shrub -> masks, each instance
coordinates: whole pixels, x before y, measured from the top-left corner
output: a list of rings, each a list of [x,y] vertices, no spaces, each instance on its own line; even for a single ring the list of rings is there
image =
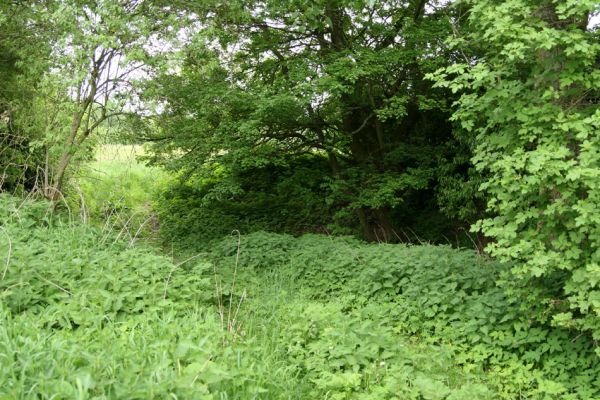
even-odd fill
[[[331,219],[330,213],[326,206],[321,185],[326,174],[326,166],[320,157],[312,156],[295,160],[286,165],[270,165],[249,168],[231,173],[218,166],[207,166],[200,172],[184,182],[173,183],[161,196],[158,205],[163,237],[175,242],[190,241],[189,245],[193,248],[200,242],[207,242],[216,238],[220,238],[236,230],[246,233],[263,230],[294,234],[307,232],[322,231]]]
[[[600,220],[596,209],[600,198],[600,167],[599,146],[600,110],[597,103],[600,86],[600,55],[599,30],[589,19],[598,12],[598,3],[594,1],[552,1],[516,0],[508,2],[489,0],[466,0],[460,6],[469,8],[468,21],[462,37],[452,40],[458,49],[479,48],[483,37],[486,45],[480,48],[480,55],[438,71],[435,76],[439,85],[461,93],[453,118],[475,138],[473,163],[483,178],[480,189],[486,194],[488,215],[473,227],[492,239],[486,249],[497,259],[513,262],[510,278],[504,280],[513,291],[526,286],[531,294],[519,298],[533,307],[545,306],[541,320],[552,318],[554,324],[593,336],[596,341],[600,340],[600,256]]]

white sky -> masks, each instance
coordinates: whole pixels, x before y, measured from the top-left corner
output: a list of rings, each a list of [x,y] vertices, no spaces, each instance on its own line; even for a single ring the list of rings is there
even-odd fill
[[[598,27],[599,24],[600,26],[600,13],[597,13],[591,17],[588,26],[588,28],[591,29]]]

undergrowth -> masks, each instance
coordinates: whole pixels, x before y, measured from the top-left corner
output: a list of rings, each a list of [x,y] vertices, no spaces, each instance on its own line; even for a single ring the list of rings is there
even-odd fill
[[[335,238],[318,235],[306,235],[300,238],[277,234],[257,233],[243,238],[241,252],[242,280],[260,279],[267,274],[275,272],[286,282],[294,282],[295,290],[302,292],[309,303],[332,304],[342,310],[339,319],[344,321],[344,327],[332,327],[338,321],[327,312],[315,312],[325,323],[324,327],[316,329],[315,337],[318,343],[299,345],[300,358],[312,368],[316,381],[326,385],[323,375],[337,380],[354,377],[353,390],[364,390],[369,384],[373,363],[385,362],[396,377],[399,372],[397,335],[408,335],[419,343],[439,346],[448,350],[448,358],[464,372],[485,373],[487,388],[493,388],[493,392],[486,392],[483,398],[590,399],[600,397],[600,360],[595,352],[596,344],[587,336],[577,332],[551,326],[550,319],[534,308],[524,308],[519,300],[532,291],[523,287],[521,294],[512,296],[496,284],[506,276],[509,266],[489,261],[472,252],[443,246],[368,245],[351,238]],[[233,241],[229,239],[212,244],[213,261],[218,265],[230,263],[235,247]],[[388,386],[383,379],[374,398],[392,398],[402,391],[396,386]],[[435,396],[422,398],[447,398],[451,392],[444,380],[433,379],[438,388]],[[477,398],[470,390],[466,398]],[[403,394],[398,398],[412,398]],[[368,398],[363,394],[356,398]]]
[[[191,255],[176,262],[139,243],[135,247],[98,227],[73,222],[52,214],[47,203],[23,201],[0,195],[0,260],[4,274],[0,279],[0,398],[13,399],[167,399],[466,399],[590,399],[598,396],[600,370],[592,344],[585,338],[540,323],[535,310],[523,310],[494,285],[506,267],[478,258],[473,252],[431,246],[368,245],[350,238],[330,238],[319,235],[291,236],[261,233],[240,237],[236,235],[212,242],[205,253]]]

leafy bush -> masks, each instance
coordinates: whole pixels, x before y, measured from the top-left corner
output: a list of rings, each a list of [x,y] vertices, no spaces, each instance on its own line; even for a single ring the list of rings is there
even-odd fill
[[[312,156],[295,160],[285,165],[268,165],[243,169],[232,173],[219,166],[207,166],[185,182],[173,183],[161,196],[158,207],[163,237],[180,243],[190,239],[192,248],[199,242],[204,242],[227,235],[234,229],[246,233],[262,230],[299,234],[306,232],[322,231],[332,219],[323,199],[324,195],[321,185],[327,173],[323,158]]]
[[[597,207],[600,197],[600,168],[599,145],[600,111],[597,100],[600,88],[600,55],[599,30],[589,19],[598,12],[597,1],[548,1],[520,0],[501,2],[490,0],[466,0],[460,5],[469,9],[465,35],[452,41],[457,49],[480,48],[481,55],[440,70],[434,76],[440,86],[461,93],[453,118],[475,138],[473,163],[484,179],[480,188],[487,197],[487,216],[473,227],[493,239],[488,246],[489,253],[498,259],[515,263],[510,278],[505,280],[508,286],[529,287],[532,294],[520,298],[535,308],[544,305],[543,319],[553,318],[553,324],[592,335],[596,341],[600,340],[600,252],[600,224]],[[479,47],[484,37],[485,47]]]
[[[42,35],[37,35],[23,22],[30,19],[22,13],[24,6],[5,3],[0,6],[0,74],[2,78],[0,84],[0,191],[15,192],[24,192],[32,189],[43,180],[40,173],[45,165],[44,152],[33,144],[42,137],[42,131],[33,127],[29,117],[34,106],[34,89],[37,85],[42,74],[32,64],[38,66],[44,54],[49,48]],[[30,47],[23,44],[33,42],[36,36],[35,45]]]

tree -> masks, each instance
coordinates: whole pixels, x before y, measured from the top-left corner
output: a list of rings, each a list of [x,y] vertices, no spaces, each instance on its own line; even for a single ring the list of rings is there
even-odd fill
[[[39,24],[31,24],[33,1],[29,7],[17,2],[2,2],[0,6],[0,165],[0,190],[14,191],[23,189],[32,190],[36,183],[36,176],[43,165],[43,154],[39,151],[30,151],[30,144],[39,138],[38,132],[26,131],[29,125],[23,116],[32,109],[35,90],[41,76],[47,68],[47,56],[50,51],[50,43],[47,26]]]
[[[443,7],[427,1],[359,1],[321,0],[309,3],[296,1],[276,2],[254,1],[208,2],[187,7],[198,16],[204,27],[185,51],[185,62],[178,73],[164,75],[155,91],[166,104],[161,133],[156,138],[158,155],[170,154],[170,164],[177,168],[192,169],[211,159],[235,168],[279,162],[304,153],[321,153],[329,159],[332,175],[330,182],[331,201],[341,212],[340,217],[351,215],[360,222],[363,237],[370,240],[394,241],[397,236],[393,213],[402,211],[402,205],[424,203],[417,198],[433,197],[439,164],[453,138],[448,112],[446,91],[433,89],[423,75],[447,64],[451,56],[442,42],[450,29]],[[172,156],[184,155],[173,163]]]
[[[590,17],[597,11],[598,1],[513,0],[500,2],[486,0],[468,0],[461,3],[469,7],[469,33],[457,40],[459,46],[485,42],[482,57],[465,60],[437,73],[438,85],[462,92],[454,117],[464,128],[477,133],[477,145],[473,162],[486,179],[481,188],[488,196],[487,208],[492,217],[483,219],[474,227],[494,239],[487,248],[494,257],[514,263],[510,282],[528,291],[526,306],[542,304],[540,318],[545,319],[552,316],[555,323],[592,331],[596,340],[600,338],[600,293],[597,288],[600,281],[600,214],[597,209],[600,202],[600,110],[597,103],[600,87],[600,43],[597,30],[589,25]]]
[[[56,201],[61,195],[68,168],[73,160],[85,153],[90,138],[108,121],[135,112],[138,106],[136,81],[146,78],[149,72],[150,53],[160,53],[165,37],[176,33],[177,15],[157,2],[136,0],[56,0],[43,2],[31,2],[18,8],[27,16],[26,25],[38,27],[48,40],[48,51],[39,63],[37,83],[32,96],[32,109],[17,116],[27,128],[25,135],[33,139],[30,146],[46,149],[46,161],[43,191],[45,196]],[[23,47],[27,49],[35,48],[36,42],[32,40]],[[17,54],[25,53],[18,47],[11,44]]]

